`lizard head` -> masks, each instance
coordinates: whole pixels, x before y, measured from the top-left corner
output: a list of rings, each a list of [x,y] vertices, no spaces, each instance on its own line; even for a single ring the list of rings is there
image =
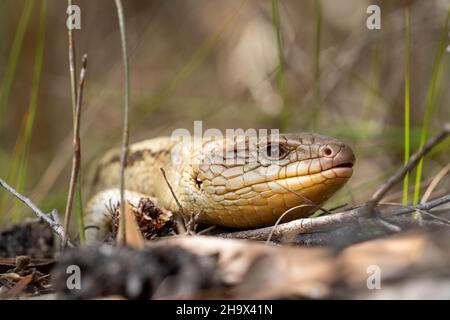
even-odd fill
[[[232,227],[251,227],[273,225],[281,215],[289,210],[283,221],[306,216],[313,212],[347,182],[352,175],[355,157],[350,147],[336,139],[312,133],[302,133],[298,134],[281,134],[255,138],[243,136],[235,136],[228,138],[202,140],[201,147],[193,150],[189,173],[185,180],[192,191],[186,192],[184,200],[190,202],[188,206],[198,213],[200,222]]]

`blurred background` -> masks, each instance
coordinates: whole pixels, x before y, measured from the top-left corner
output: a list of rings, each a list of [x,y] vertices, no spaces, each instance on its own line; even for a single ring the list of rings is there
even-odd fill
[[[353,147],[357,158],[354,176],[347,185],[327,206],[361,203],[404,162],[404,145],[406,56],[411,56],[410,84],[411,153],[419,147],[421,136],[429,137],[439,131],[450,118],[448,81],[449,76],[447,47],[450,43],[447,27],[450,1],[303,0],[255,1],[160,0],[132,1],[124,1],[130,59],[131,93],[130,125],[132,141],[170,134],[176,128],[193,129],[193,120],[203,120],[203,128],[278,128],[283,132],[313,131],[339,138]],[[72,142],[72,110],[70,92],[66,21],[67,2],[60,0],[1,0],[0,8],[0,176],[47,211],[55,207],[63,213],[69,183]],[[83,181],[87,181],[90,164],[107,149],[120,145],[123,109],[123,71],[119,28],[113,0],[74,1],[81,9],[81,30],[74,30],[78,69],[82,54],[88,53],[88,70],[81,121],[82,173]],[[437,173],[450,162],[449,142],[440,145],[425,161],[420,186],[423,191]],[[3,191],[0,195],[0,227],[14,223],[32,214]],[[367,7],[375,3],[381,7],[381,30],[370,30],[366,27]],[[407,50],[405,12],[410,12],[411,44]],[[450,179],[443,179],[435,193],[450,193]],[[402,191],[400,186],[385,200],[402,202]],[[409,202],[411,204],[415,177],[410,178]],[[84,204],[89,195],[83,192]]]

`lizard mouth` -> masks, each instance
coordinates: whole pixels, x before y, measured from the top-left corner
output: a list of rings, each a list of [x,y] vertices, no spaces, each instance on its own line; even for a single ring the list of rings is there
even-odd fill
[[[342,178],[350,178],[353,174],[353,169],[354,163],[352,162],[345,162],[335,165],[331,168],[329,170],[333,171],[336,176]]]
[[[346,146],[340,150],[340,151],[333,159],[331,167],[332,168],[328,169],[333,171],[337,177],[344,178],[350,178],[353,173],[353,167],[355,163],[355,157],[352,151],[349,147]]]
[[[344,162],[346,163],[339,164],[333,167],[334,168],[353,168],[354,164],[353,162]]]
[[[337,153],[333,159],[332,164],[332,169],[340,169],[338,168],[345,169],[352,169],[354,165],[355,161],[355,157],[352,151],[349,147],[345,146]]]

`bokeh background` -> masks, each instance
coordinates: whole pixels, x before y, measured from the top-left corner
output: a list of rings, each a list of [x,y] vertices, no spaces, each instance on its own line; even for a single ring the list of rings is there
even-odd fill
[[[203,128],[278,128],[285,132],[314,131],[342,139],[353,147],[357,157],[354,177],[327,206],[361,203],[404,162],[404,108],[405,56],[411,54],[411,152],[418,148],[423,125],[429,122],[428,137],[437,132],[450,120],[448,54],[445,49],[450,42],[446,29],[450,1],[436,0],[419,1],[331,0],[278,0],[279,28],[274,23],[272,1],[150,0],[146,1],[128,0],[124,2],[130,58],[131,88],[131,141],[169,134],[176,128],[193,129],[193,120],[203,120]],[[66,18],[67,2],[62,0],[1,0],[0,5],[0,175],[47,211],[55,207],[63,213],[70,174],[72,139],[72,109],[70,97]],[[86,182],[91,162],[109,148],[120,144],[123,106],[123,70],[117,14],[112,0],[74,1],[81,9],[81,29],[74,32],[78,68],[82,54],[88,53],[88,72],[82,113],[82,177]],[[422,188],[427,187],[434,175],[450,162],[449,142],[439,146],[425,161]],[[10,225],[31,214],[2,190],[0,196],[0,225]],[[372,3],[381,7],[381,30],[370,30],[366,28],[367,8]],[[405,9],[411,6],[411,50],[406,49]],[[444,179],[435,192],[442,194],[450,191],[450,179]],[[401,202],[402,194],[400,185],[386,200]],[[429,121],[424,116],[428,100]],[[281,35],[281,45],[277,45],[277,35]],[[83,202],[90,196],[84,192]]]

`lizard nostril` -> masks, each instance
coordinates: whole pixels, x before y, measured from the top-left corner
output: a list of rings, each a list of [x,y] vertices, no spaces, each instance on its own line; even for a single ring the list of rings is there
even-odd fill
[[[325,147],[323,153],[324,151],[324,155],[327,156],[331,156],[333,152],[333,150],[329,147]]]

